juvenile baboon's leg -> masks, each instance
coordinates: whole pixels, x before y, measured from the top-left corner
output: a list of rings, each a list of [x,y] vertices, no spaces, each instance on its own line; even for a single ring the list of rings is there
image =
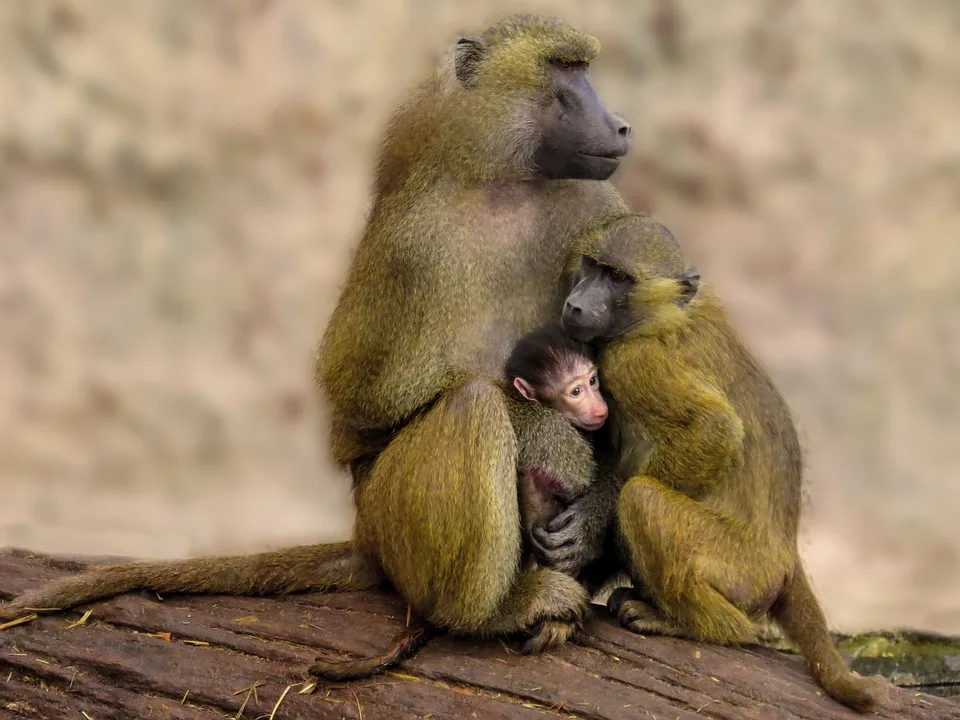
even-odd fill
[[[371,559],[355,551],[351,542],[301,546],[251,555],[201,558],[155,562],[134,562],[93,568],[77,575],[61,578],[24,594],[10,602],[0,606],[0,619],[13,619],[32,612],[55,612],[139,589],[173,593],[217,593],[243,595],[260,595],[308,590],[356,590],[373,588],[382,580],[382,574]]]
[[[608,604],[623,624],[634,632],[668,634],[721,644],[753,642],[757,631],[748,617],[769,610],[810,664],[812,673],[831,696],[852,708],[868,712],[882,704],[887,692],[887,683],[881,678],[862,678],[849,670],[834,646],[822,611],[812,591],[794,547],[769,539],[750,539],[734,522],[645,476],[629,480],[617,509],[622,545],[632,574],[646,581],[656,603],[656,608],[624,590],[616,591]]]
[[[585,592],[573,579],[545,569],[518,575],[521,540],[517,496],[516,443],[501,391],[491,383],[477,378],[442,397],[430,411],[408,424],[378,458],[357,496],[357,544],[380,559],[385,573],[414,608],[431,623],[451,631],[476,634],[521,631],[540,621],[576,622],[587,605]]]
[[[617,511],[618,534],[631,576],[642,579],[656,601],[656,609],[638,599],[621,602],[618,615],[638,631],[675,630],[669,633],[718,644],[755,642],[755,628],[748,615],[764,613],[780,592],[793,564],[789,553],[771,538],[749,538],[735,521],[665,486],[651,477],[639,476],[629,480],[620,496]],[[650,614],[658,610],[662,617],[651,621]]]

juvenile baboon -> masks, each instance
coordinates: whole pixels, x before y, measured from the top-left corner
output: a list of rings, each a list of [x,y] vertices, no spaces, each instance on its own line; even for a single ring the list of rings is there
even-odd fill
[[[616,506],[616,531],[626,568],[639,591],[621,587],[609,600],[621,624],[639,633],[661,633],[721,644],[755,641],[753,619],[769,614],[800,649],[823,688],[840,702],[863,712],[878,707],[886,697],[886,681],[852,674],[834,647],[823,614],[809,584],[797,548],[802,466],[801,448],[788,408],[772,381],[739,340],[712,288],[700,284],[696,272],[685,271],[681,254],[668,230],[647,216],[630,215],[614,221],[586,237],[573,287],[562,313],[563,328],[582,341],[602,341],[600,364],[604,387],[617,401],[617,415],[611,417],[627,449],[635,437],[643,436],[653,449],[641,458],[625,452],[621,474],[628,478]]]
[[[313,589],[364,589],[386,579],[428,623],[456,632],[484,634],[536,631],[526,647],[533,652],[565,640],[583,615],[587,599],[583,587],[567,574],[548,569],[519,571],[521,544],[516,485],[517,443],[502,390],[496,384],[508,352],[523,333],[559,316],[568,282],[565,272],[577,234],[598,214],[625,206],[608,180],[628,148],[629,125],[606,109],[589,82],[588,69],[600,46],[595,39],[549,17],[515,16],[494,24],[479,36],[459,39],[450,61],[412,93],[392,116],[379,155],[372,208],[343,289],[320,346],[316,377],[330,405],[332,455],[352,472],[357,512],[353,542],[307,546],[246,557],[125,565],[66,578],[0,607],[0,617],[18,616],[26,607],[65,608],[142,587],[168,592],[271,593]],[[543,421],[536,440],[555,457],[589,451],[589,444],[557,413],[554,421]],[[596,554],[606,528],[589,525],[578,534],[578,558]]]

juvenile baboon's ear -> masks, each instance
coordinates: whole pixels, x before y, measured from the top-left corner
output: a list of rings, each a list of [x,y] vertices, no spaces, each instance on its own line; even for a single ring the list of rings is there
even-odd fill
[[[681,306],[685,306],[694,298],[698,291],[700,282],[700,275],[698,271],[691,268],[682,274],[678,279],[681,290],[681,295],[678,301]]]
[[[486,51],[486,44],[482,37],[463,37],[458,40],[454,54],[454,66],[456,77],[463,86],[470,88],[478,67]]]

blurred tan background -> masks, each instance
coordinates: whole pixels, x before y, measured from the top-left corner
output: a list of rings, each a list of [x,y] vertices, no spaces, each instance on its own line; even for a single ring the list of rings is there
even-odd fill
[[[49,551],[165,557],[258,549],[348,536],[352,520],[348,481],[330,463],[311,375],[314,351],[363,224],[378,132],[390,107],[460,33],[516,10],[555,13],[600,38],[604,48],[592,74],[602,97],[635,125],[635,145],[615,180],[636,209],[652,209],[676,234],[704,276],[718,285],[747,341],[773,373],[801,420],[810,473],[801,549],[833,625],[842,631],[903,625],[960,634],[960,42],[960,5],[954,0],[743,0],[733,3],[620,0],[453,3],[440,0],[74,0],[0,3],[0,542]]]

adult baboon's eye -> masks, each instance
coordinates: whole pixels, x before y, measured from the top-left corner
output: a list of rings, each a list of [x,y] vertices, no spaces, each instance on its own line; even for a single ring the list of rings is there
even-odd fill
[[[562,108],[567,109],[571,108],[574,104],[575,101],[574,96],[568,89],[561,87],[557,89],[556,98]]]
[[[626,282],[630,279],[628,275],[619,269],[611,268],[609,271],[611,279],[615,282],[620,283]]]

